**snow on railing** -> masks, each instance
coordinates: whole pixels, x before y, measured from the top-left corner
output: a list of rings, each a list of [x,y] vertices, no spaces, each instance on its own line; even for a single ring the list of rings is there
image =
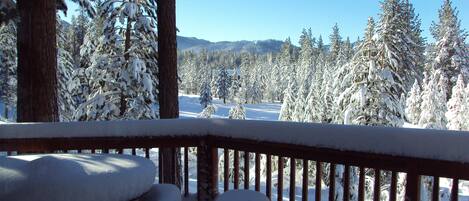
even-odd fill
[[[67,123],[24,123],[0,124],[0,139],[56,138],[93,137],[131,137],[172,136],[176,137],[191,136],[214,136],[253,140],[323,148],[329,148],[344,151],[351,151],[420,158],[469,163],[469,154],[467,154],[467,145],[469,141],[469,132],[460,132],[454,131],[380,127],[353,126],[324,124],[261,121],[216,119],[179,119],[175,120],[122,121],[71,122]]]

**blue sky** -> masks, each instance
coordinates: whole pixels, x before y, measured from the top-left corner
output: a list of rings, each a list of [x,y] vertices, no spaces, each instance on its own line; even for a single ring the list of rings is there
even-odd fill
[[[302,29],[311,27],[314,36],[322,35],[327,42],[333,24],[338,23],[343,37],[349,36],[353,40],[362,35],[369,16],[377,17],[379,12],[379,0],[176,0],[177,14],[177,25],[180,31],[178,35],[195,37],[212,41],[262,40],[267,39],[275,39],[282,40],[290,36],[293,42],[297,42]],[[428,30],[432,21],[437,20],[438,12],[443,0],[411,0],[417,12],[421,18],[425,37],[432,40]],[[459,17],[462,21],[462,28],[469,30],[469,0],[453,0],[453,5],[459,9]]]

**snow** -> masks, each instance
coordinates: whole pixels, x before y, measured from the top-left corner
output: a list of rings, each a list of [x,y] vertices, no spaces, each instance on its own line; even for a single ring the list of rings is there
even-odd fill
[[[401,156],[462,162],[469,162],[469,155],[467,155],[467,143],[469,136],[467,132],[383,127],[350,126],[342,125],[305,123],[260,121],[217,119],[181,119],[175,120],[119,121],[95,122],[47,123],[26,123],[4,124],[0,125],[1,139],[30,138],[76,137],[149,136],[201,136],[212,135],[224,137],[229,137],[279,143],[288,143],[294,145],[301,145],[342,150]]]
[[[80,154],[50,154],[46,155],[28,155],[4,157],[0,157],[0,196],[2,200],[17,201],[25,201],[29,200],[42,201],[93,201],[97,200],[106,201],[126,201],[140,196],[149,190],[153,183],[156,173],[156,169],[153,163],[145,158],[126,155],[102,155]]]
[[[281,105],[280,103],[262,103],[258,104],[243,104],[246,112],[246,120],[263,120],[276,121],[278,118]],[[200,104],[199,95],[180,95],[179,98],[180,113],[180,117],[184,119],[191,118],[197,118],[203,109]],[[229,114],[229,110],[237,105],[236,103],[231,103],[223,104],[222,100],[213,98],[212,103],[215,106],[216,110],[215,114],[212,115],[212,118],[228,118]]]
[[[168,184],[154,184],[148,192],[142,197],[138,200],[145,201],[181,201],[182,199],[180,191],[178,187],[174,185]]]
[[[230,190],[232,191],[228,191],[220,195],[216,198],[216,201],[241,201],[239,200],[248,201],[269,201],[269,199],[263,194],[255,191],[247,190]]]

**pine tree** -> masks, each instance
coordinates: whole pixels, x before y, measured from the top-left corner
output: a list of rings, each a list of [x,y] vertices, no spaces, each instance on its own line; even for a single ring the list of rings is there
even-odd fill
[[[156,106],[156,50],[156,14],[154,12],[155,1],[119,1],[107,0],[101,6],[102,12],[99,14],[105,18],[104,25],[104,36],[99,39],[97,47],[93,54],[91,61],[91,66],[86,70],[90,81],[90,94],[85,102],[81,104],[76,115],[77,119],[86,120],[132,119],[153,119],[157,117]],[[126,28],[121,30],[121,25]],[[120,20],[119,25],[116,20]]]
[[[452,90],[452,95],[447,104],[447,111],[445,115],[448,121],[447,128],[451,130],[468,130],[468,120],[464,117],[466,117],[465,113],[467,112],[467,96],[465,92],[465,88],[464,79],[462,75],[460,74],[456,83]]]
[[[432,28],[432,32],[436,41],[437,41],[433,51],[434,52],[433,59],[430,64],[432,69],[435,70],[441,69],[446,77],[448,78],[447,98],[449,98],[451,94],[451,87],[456,83],[458,75],[461,73],[466,80],[469,76],[469,52],[466,47],[465,40],[468,34],[460,28],[460,21],[458,18],[456,9],[452,7],[451,0],[445,0],[443,5],[439,11],[439,22],[433,24]]]
[[[238,103],[238,104],[230,109],[229,112],[228,118],[231,119],[236,119],[245,120],[246,118],[246,112],[244,106],[242,104]]]
[[[447,79],[442,71],[438,70],[432,74],[423,90],[422,95],[422,102],[420,107],[421,109],[421,113],[419,121],[419,125],[425,128],[436,129],[446,129],[446,124],[447,124],[445,116],[446,108],[446,91],[444,90],[445,86],[440,86],[441,83],[446,81]]]
[[[329,38],[330,38],[330,46],[329,57],[329,61],[328,61],[330,65],[335,65],[337,61],[342,44],[342,38],[340,34],[339,28],[337,22],[333,27],[332,33]]]
[[[295,97],[295,86],[294,82],[290,82],[287,88],[284,93],[284,97],[282,106],[280,112],[279,120],[284,121],[293,121],[293,114],[295,107],[294,103],[295,103],[296,98]]]
[[[229,90],[228,79],[229,79],[228,74],[226,68],[222,67],[219,70],[218,75],[216,80],[217,94],[219,98],[223,99],[223,103],[227,104],[226,103],[226,99],[228,98],[229,94],[228,88]]]
[[[208,106],[204,108],[202,112],[198,115],[198,118],[212,118],[212,115],[215,114],[216,110],[215,106],[212,104],[208,104],[210,105],[206,105]]]
[[[200,96],[199,98],[201,106],[205,109],[207,106],[212,104],[212,100],[211,89],[209,81],[206,79],[203,83],[201,88],[200,91]]]
[[[417,80],[416,79],[412,87],[408,98],[406,101],[406,116],[409,122],[413,124],[418,124],[420,117],[421,110],[420,105],[422,101],[421,93],[420,90],[420,86]]]
[[[412,33],[410,29],[410,21],[405,19],[409,10],[403,7],[402,0],[386,0],[381,3],[382,12],[380,16],[380,25],[378,30],[379,36],[378,41],[378,54],[380,58],[380,66],[385,66],[395,72],[393,80],[400,85],[402,85],[402,87],[397,88],[397,94],[401,94],[410,89],[416,76],[417,72],[416,61],[417,53],[413,51],[415,49],[409,44],[413,44],[412,37]]]
[[[5,25],[0,25],[0,89],[0,102],[2,102],[4,106],[4,114],[2,114],[5,119],[9,119],[10,109],[16,108],[16,90],[17,80],[16,76],[17,66],[16,34],[16,24],[12,21]]]
[[[57,23],[57,45],[58,49],[57,54],[57,95],[59,118],[60,121],[72,121],[74,113],[76,109],[77,105],[73,97],[71,85],[72,74],[75,67],[73,55],[64,47],[67,45],[66,35],[66,31],[62,21],[58,20]]]

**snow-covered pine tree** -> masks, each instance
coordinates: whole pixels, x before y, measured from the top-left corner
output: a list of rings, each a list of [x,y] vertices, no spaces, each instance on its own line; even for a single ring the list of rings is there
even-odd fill
[[[460,74],[456,83],[452,89],[452,95],[447,104],[447,111],[445,114],[448,121],[447,128],[451,130],[468,130],[468,119],[464,118],[466,117],[465,113],[466,113],[468,108],[467,105],[467,97],[465,89],[464,79],[462,74]]]
[[[233,101],[237,98],[239,98],[240,92],[241,83],[240,82],[238,73],[236,69],[235,68],[235,72],[231,78],[231,85],[229,90],[230,96],[231,101]]]
[[[134,1],[128,0],[122,1],[106,0],[101,5],[102,11],[101,16],[105,17],[104,26],[104,36],[100,38],[96,50],[93,54],[91,62],[93,64],[87,69],[90,79],[90,94],[85,103],[81,104],[77,111],[76,117],[82,120],[136,119],[152,119],[157,117],[156,88],[156,79],[155,75],[156,69],[156,34],[155,30],[156,26],[155,1],[151,0],[145,1]]]
[[[209,79],[205,79],[202,84],[200,91],[200,96],[199,98],[201,106],[205,109],[207,106],[212,104],[212,97],[210,83],[208,80]]]
[[[295,87],[295,82],[292,80],[289,84],[284,93],[284,97],[282,106],[280,111],[279,120],[284,121],[293,121],[293,113],[295,108],[295,104],[296,96],[295,98],[296,92]]]
[[[333,26],[332,33],[329,38],[330,38],[330,42],[329,57],[328,61],[329,65],[332,65],[329,67],[334,67],[337,61],[342,44],[342,36],[341,38],[339,27],[337,23]]]
[[[412,46],[408,45],[413,43],[412,38],[412,33],[409,29],[410,25],[410,21],[406,19],[408,9],[403,8],[402,0],[384,0],[381,4],[382,13],[380,15],[380,23],[378,27],[378,48],[381,59],[380,66],[385,66],[395,72],[393,76],[394,81],[403,86],[398,88],[397,89],[396,94],[406,93],[412,86],[414,80],[417,73],[416,66],[416,55]]]
[[[57,48],[58,46],[57,55],[57,97],[58,105],[59,121],[70,121],[74,120],[73,116],[76,109],[77,105],[74,98],[73,98],[71,85],[72,74],[75,67],[76,67],[74,63],[75,61],[70,52],[65,48],[67,44],[66,33],[67,31],[62,21],[58,17],[57,24]]]
[[[290,83],[289,80],[292,76],[296,76],[296,71],[294,63],[294,55],[293,46],[290,38],[287,38],[283,44],[282,43],[281,51],[279,55],[280,75],[279,92],[284,92]],[[280,100],[283,100],[283,97],[285,94],[280,93]]]
[[[407,120],[411,123],[417,125],[419,121],[421,112],[421,108],[420,105],[422,101],[420,86],[417,79],[416,79],[412,87],[409,95],[406,101],[406,109],[405,109]]]
[[[0,101],[4,106],[4,114],[0,115],[6,119],[10,119],[10,111],[16,107],[16,92],[17,80],[16,76],[17,66],[17,60],[16,37],[16,24],[12,21],[11,21],[4,25],[0,25],[0,90]]]
[[[217,94],[220,99],[223,99],[223,103],[227,104],[226,103],[226,99],[227,99],[229,95],[229,90],[228,92],[229,87],[228,82],[229,77],[228,76],[227,70],[225,67],[221,67],[218,71],[218,75],[216,81]]]
[[[300,87],[296,96],[296,100],[294,104],[294,108],[292,116],[292,120],[295,121],[299,122],[303,122],[307,119],[306,118],[305,114],[307,105],[308,92],[306,88],[306,84],[302,84],[304,83],[300,84]]]
[[[76,17],[72,15],[71,23],[70,27],[68,29],[65,34],[66,36],[67,43],[65,44],[63,49],[70,53],[72,58],[73,58],[73,64],[75,68],[80,66],[81,64],[81,57],[80,55],[81,47],[84,43],[84,39],[87,32],[87,27],[89,23],[85,13],[85,9],[80,9],[79,13]]]
[[[432,32],[436,41],[437,41],[433,51],[433,59],[430,65],[433,70],[441,69],[448,79],[447,98],[449,98],[451,94],[451,87],[456,83],[458,75],[462,74],[467,83],[469,76],[469,53],[466,46],[465,41],[467,34],[465,31],[460,28],[460,21],[458,18],[456,9],[452,7],[451,0],[445,0],[443,5],[439,11],[439,22],[433,24],[432,28]]]
[[[445,74],[441,70],[437,70],[432,74],[424,88],[423,87],[421,108],[421,113],[419,121],[419,125],[424,128],[435,129],[446,129],[446,125],[447,123],[445,115],[446,109],[446,91],[441,89],[446,87],[442,86],[439,86],[440,83],[446,81]]]
[[[211,118],[214,113],[215,115],[216,110],[215,106],[212,104],[209,105],[202,110],[202,111],[198,116],[198,118],[207,118],[207,119]]]
[[[229,110],[229,113],[228,118],[230,119],[234,119],[245,120],[246,118],[246,112],[244,106],[240,103],[237,104]]]

